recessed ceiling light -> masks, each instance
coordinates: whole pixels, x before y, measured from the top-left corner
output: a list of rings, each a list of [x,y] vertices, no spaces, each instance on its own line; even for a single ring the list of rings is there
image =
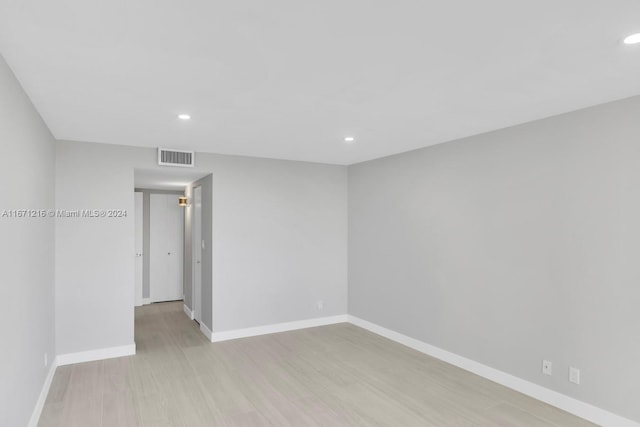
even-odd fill
[[[190,120],[191,118],[192,117],[188,114],[179,114],[178,117],[179,119],[184,120]]]
[[[624,43],[628,45],[639,44],[640,42],[640,33],[638,33],[630,35],[624,39]]]
[[[349,143],[354,142],[355,140],[355,138],[350,136],[344,138],[344,142]]]

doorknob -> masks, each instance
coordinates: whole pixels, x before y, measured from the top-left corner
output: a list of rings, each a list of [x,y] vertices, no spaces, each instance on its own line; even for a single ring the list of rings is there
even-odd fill
[[[140,257],[143,256],[143,253],[136,253],[135,255],[136,257]]]
[[[196,263],[199,264],[200,264],[200,260],[197,260]]]

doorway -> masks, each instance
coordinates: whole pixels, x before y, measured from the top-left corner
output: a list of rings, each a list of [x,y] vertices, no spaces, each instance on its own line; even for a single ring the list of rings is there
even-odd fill
[[[202,321],[202,250],[204,249],[205,241],[202,235],[202,187],[198,186],[193,189],[194,220],[192,240],[193,276],[193,290],[192,294],[193,308],[193,314],[194,320],[200,324]]]
[[[185,215],[183,207],[179,206],[179,197],[183,195],[181,191],[162,190],[143,188],[135,188],[135,199],[135,306],[139,306],[157,302],[182,300],[184,293],[183,287],[184,233],[185,226],[184,219]]]
[[[152,303],[183,300],[183,257],[184,235],[184,208],[178,205],[178,195],[151,192],[149,207],[149,295]]]
[[[135,202],[134,206],[135,212],[135,269],[135,306],[139,306],[143,305],[143,280],[144,260],[143,256],[144,244],[144,197],[143,192],[134,192]]]
[[[161,305],[156,303],[180,301],[186,315],[197,322],[198,329],[210,339],[212,335],[213,301],[212,272],[212,205],[213,183],[212,174],[178,168],[134,169],[134,182],[136,217],[135,222],[135,260],[135,306],[152,304],[156,306],[136,309],[136,317],[167,309],[171,304]]]

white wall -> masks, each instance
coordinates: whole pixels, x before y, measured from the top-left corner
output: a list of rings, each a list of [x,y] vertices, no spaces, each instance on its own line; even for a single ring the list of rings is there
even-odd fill
[[[349,313],[364,319],[635,420],[640,421],[640,245],[640,96],[617,102],[495,132],[355,165],[349,168]],[[582,383],[579,387],[567,382],[569,364],[582,370]],[[554,361],[554,376],[541,375],[541,359]]]
[[[213,265],[214,299],[213,332],[346,313],[347,303],[347,167],[317,164],[197,153],[197,170],[213,174],[214,189]],[[133,306],[134,228],[133,207],[134,169],[157,169],[155,149],[76,142],[58,141],[57,146],[57,204],[59,209],[127,209],[131,215],[120,219],[60,219],[57,223],[56,293],[58,352],[66,353],[133,344]],[[325,308],[321,311],[316,308],[317,299],[324,299]]]
[[[0,353],[0,426],[25,426],[30,418],[49,368],[44,366],[44,354],[48,353],[51,362],[55,355],[53,301],[54,285],[54,220],[46,218],[9,218],[0,216],[0,269],[2,276],[0,287],[0,336],[2,340],[2,349]],[[2,57],[0,55],[0,145],[2,152],[0,159],[0,211],[15,209],[49,209],[54,207],[54,139]]]

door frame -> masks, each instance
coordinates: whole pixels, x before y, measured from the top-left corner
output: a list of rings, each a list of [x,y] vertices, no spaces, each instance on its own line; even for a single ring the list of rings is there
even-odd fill
[[[184,267],[183,262],[184,252],[184,209],[178,206],[177,196],[171,192],[160,192],[154,191],[150,192],[149,217],[150,229],[149,233],[150,243],[148,250],[150,263],[149,286],[149,297],[151,303],[170,301],[184,301]],[[154,283],[153,278],[158,276],[158,266],[169,265],[163,259],[167,256],[173,256],[172,261],[176,263],[180,274],[175,277],[181,283],[179,288],[172,289],[171,282],[159,282]],[[172,240],[166,240],[166,233],[158,233],[154,236],[165,238],[165,240],[159,239],[157,243],[153,241],[155,225],[159,225],[154,221],[159,221],[162,230],[166,229],[167,221],[179,211],[181,219],[176,225],[180,224],[180,227],[171,227],[171,232],[179,232],[180,244],[175,244],[175,250],[167,251]],[[159,275],[169,280],[174,276]],[[167,299],[166,293],[172,296]],[[173,296],[174,290],[178,293]]]
[[[202,185],[197,185],[192,188],[193,200],[193,223],[191,228],[192,236],[191,242],[192,246],[192,306],[193,318],[201,325],[202,319],[202,245],[203,241],[202,234]],[[196,287],[199,279],[199,289]]]
[[[134,248],[135,265],[134,266],[134,306],[142,306],[144,301],[143,295],[144,281],[144,198],[144,193],[141,191],[134,191],[134,225],[135,229]],[[140,238],[140,247],[137,246],[139,236]],[[138,263],[141,263],[140,270],[138,272]]]

